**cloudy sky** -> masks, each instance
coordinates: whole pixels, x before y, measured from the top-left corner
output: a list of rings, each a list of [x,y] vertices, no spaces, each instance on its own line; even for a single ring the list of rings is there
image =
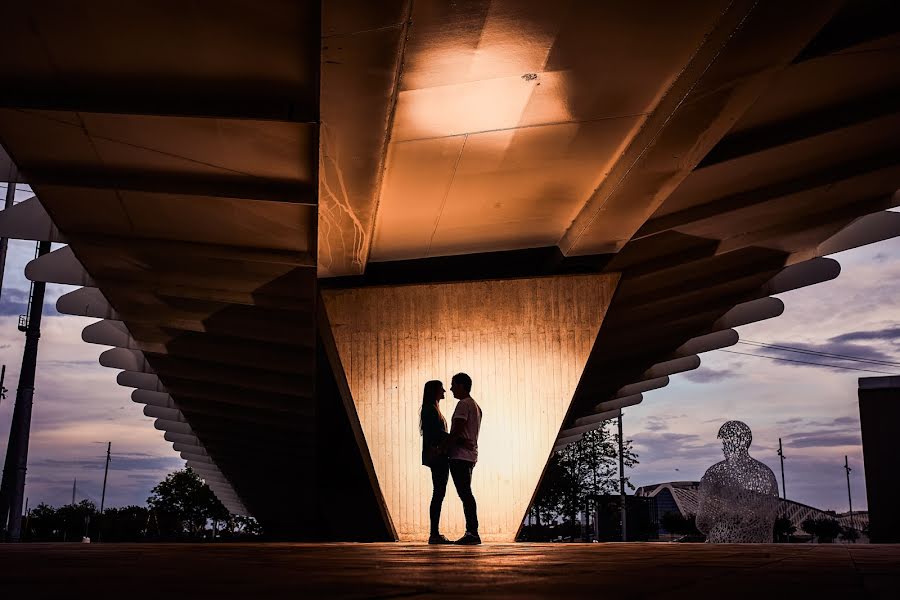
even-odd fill
[[[721,459],[721,447],[715,438],[719,426],[728,419],[741,419],[755,432],[751,454],[778,472],[777,445],[780,436],[785,446],[788,497],[820,508],[847,510],[847,496],[842,457],[850,457],[854,509],[866,506],[856,389],[858,378],[880,374],[824,368],[718,351],[702,355],[703,365],[695,372],[673,377],[669,387],[646,394],[643,404],[626,410],[626,434],[633,439],[641,462],[631,475],[636,486],[672,480],[698,480],[707,466]],[[115,384],[116,371],[100,367],[97,356],[106,348],[81,342],[80,332],[92,319],[58,315],[54,307],[56,297],[74,288],[49,286],[41,340],[26,494],[32,507],[41,501],[57,505],[70,501],[73,479],[77,478],[77,498],[100,499],[106,443],[112,441],[113,456],[107,494],[107,505],[143,504],[154,484],[184,463],[131,399],[128,390]],[[900,364],[900,252],[900,238],[836,255],[844,271],[834,281],[780,295],[787,308],[780,318],[739,328],[743,340],[791,346]],[[34,243],[13,241],[10,247],[0,304],[0,363],[7,365],[7,398],[0,403],[0,453],[5,451],[24,338],[17,328],[18,315],[25,313],[28,285],[23,274],[25,264],[34,256]],[[822,362],[899,374],[900,367],[824,360],[811,355],[790,354],[739,344],[730,351]]]

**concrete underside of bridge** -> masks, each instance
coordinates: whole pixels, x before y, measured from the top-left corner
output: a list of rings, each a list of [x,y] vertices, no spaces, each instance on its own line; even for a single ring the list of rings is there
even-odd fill
[[[97,598],[215,597],[223,599],[253,597],[378,598],[412,597],[419,598],[585,598],[592,597],[657,598],[707,598],[754,599],[774,594],[782,597],[894,599],[900,580],[900,546],[852,545],[814,545],[594,544],[490,544],[476,548],[442,547],[402,544],[279,544],[131,545],[32,544],[0,547],[0,571],[4,593],[56,598],[73,589],[92,589]]]
[[[37,196],[0,214],[0,235],[68,244],[28,265],[30,279],[83,286],[58,300],[59,311],[102,319],[84,330],[84,341],[111,346],[100,358],[179,452],[232,511],[255,515],[271,534],[300,539],[413,539],[424,534],[428,473],[416,461],[415,409],[423,381],[469,369],[487,416],[476,489],[484,500],[486,535],[512,541],[550,453],[667,384],[671,375],[699,367],[698,354],[737,343],[736,326],[780,315],[784,305],[771,295],[832,279],[840,269],[828,254],[900,235],[900,214],[885,211],[900,203],[900,35],[897,3],[876,0],[796,2],[711,0],[703,2],[545,0],[228,2],[78,3],[48,1],[6,3],[0,51],[0,158],[6,178],[30,184]],[[528,421],[518,428],[500,425],[520,415]],[[449,528],[460,525],[455,507],[446,516]]]

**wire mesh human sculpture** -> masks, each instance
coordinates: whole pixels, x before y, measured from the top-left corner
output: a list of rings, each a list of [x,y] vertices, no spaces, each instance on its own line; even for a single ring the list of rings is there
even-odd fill
[[[706,534],[708,543],[771,543],[773,539],[773,527],[779,510],[777,481],[770,467],[750,457],[748,450],[752,441],[751,429],[744,423],[739,421],[728,421],[721,426],[717,436],[722,441],[725,460],[711,466],[703,476],[700,483],[698,512],[696,518],[697,529]]]

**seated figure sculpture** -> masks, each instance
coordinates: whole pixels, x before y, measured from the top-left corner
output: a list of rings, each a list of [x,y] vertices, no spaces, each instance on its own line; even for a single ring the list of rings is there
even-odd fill
[[[698,513],[696,517],[697,528],[707,535],[707,543],[771,543],[773,539],[773,528],[778,512],[778,492],[777,481],[771,469],[764,464],[750,457],[748,450],[752,440],[751,430],[745,423],[738,421],[728,421],[721,426],[717,437],[722,440],[725,460],[710,467],[703,476],[700,484]]]

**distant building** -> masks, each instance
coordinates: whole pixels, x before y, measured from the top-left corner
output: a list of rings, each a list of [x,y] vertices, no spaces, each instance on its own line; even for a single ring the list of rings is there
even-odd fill
[[[662,516],[669,512],[676,512],[686,518],[696,514],[699,503],[699,481],[674,481],[638,487],[635,496],[650,498],[650,520],[659,527],[660,535],[670,534],[660,525]],[[820,509],[790,500],[779,499],[781,508],[780,515],[788,517],[798,531],[802,531],[801,526],[806,519],[833,518],[845,527],[852,527],[858,531],[862,531],[868,527],[868,511],[854,511],[852,516],[848,513],[839,513]]]

